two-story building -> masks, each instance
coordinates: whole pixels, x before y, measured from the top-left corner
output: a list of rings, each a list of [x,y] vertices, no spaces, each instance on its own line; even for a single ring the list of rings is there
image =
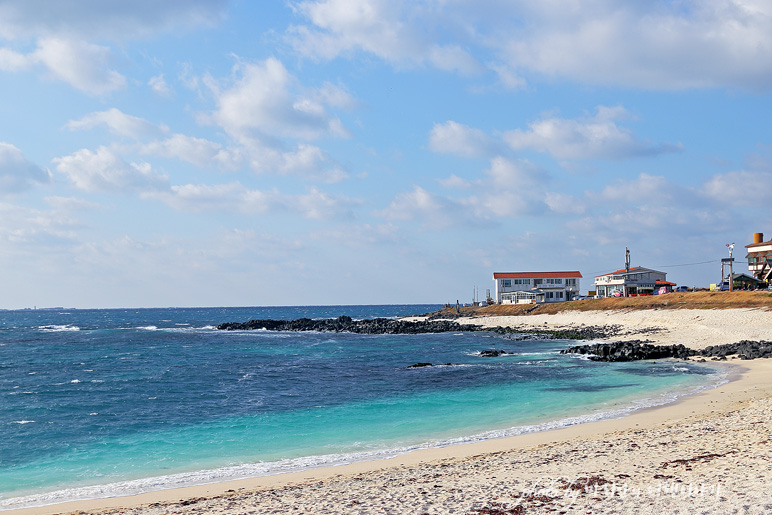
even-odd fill
[[[772,240],[765,242],[763,240],[763,233],[754,233],[754,244],[745,245],[748,251],[747,257],[748,261],[748,269],[757,280],[769,283],[772,281]]]
[[[666,273],[642,267],[633,267],[628,270],[624,269],[595,277],[594,282],[596,293],[601,298],[616,296],[642,295],[651,294],[663,288],[669,292],[675,284],[666,280]]]
[[[581,273],[577,271],[560,271],[558,272],[497,272],[493,274],[495,286],[495,299],[497,303],[504,304],[559,302],[571,300],[579,293]]]

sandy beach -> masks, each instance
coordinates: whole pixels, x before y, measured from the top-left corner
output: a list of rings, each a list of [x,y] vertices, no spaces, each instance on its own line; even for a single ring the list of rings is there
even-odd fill
[[[718,387],[662,407],[638,411],[624,418],[572,426],[563,429],[471,444],[413,452],[393,459],[118,498],[84,501],[4,513],[203,514],[292,513],[485,514],[562,513],[601,514],[772,513],[772,360],[730,361],[714,365],[726,367],[728,382]],[[645,338],[661,344],[681,343],[695,349],[743,340],[768,340],[772,334],[772,312],[750,309],[722,310],[669,310],[576,312],[547,315],[462,319],[458,322],[522,328],[560,329],[581,326],[619,326],[618,339],[631,338],[645,330]]]

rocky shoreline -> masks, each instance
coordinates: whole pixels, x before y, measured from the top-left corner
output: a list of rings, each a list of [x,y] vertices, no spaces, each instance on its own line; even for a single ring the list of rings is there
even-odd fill
[[[536,329],[512,327],[486,327],[474,324],[461,324],[454,321],[439,319],[431,319],[415,321],[382,318],[355,320],[347,316],[341,316],[336,318],[316,320],[305,318],[292,320],[256,319],[245,322],[232,322],[222,323],[216,326],[217,330],[234,331],[260,330],[298,332],[305,331],[332,332],[348,332],[360,334],[415,334],[486,331],[504,335],[510,335],[514,338],[522,339],[547,338],[577,340],[605,338],[612,336],[617,328],[613,326],[585,327],[564,330]]]
[[[382,318],[355,320],[346,315],[335,318],[316,320],[305,318],[293,320],[258,319],[242,322],[230,322],[219,324],[215,329],[227,331],[263,330],[296,332],[307,331],[330,332],[347,332],[361,334],[415,334],[488,331],[515,339],[540,339],[544,338],[574,340],[608,339],[620,334],[620,327],[612,325],[598,326],[585,326],[568,329],[539,329],[520,327],[484,326],[471,323],[462,324],[455,321],[433,317],[415,321]],[[708,346],[700,350],[691,349],[681,344],[667,345],[657,345],[648,340],[627,340],[574,346],[561,350],[560,353],[587,355],[591,360],[617,362],[667,358],[686,359],[698,357],[716,360],[726,360],[728,356],[735,356],[741,360],[772,357],[772,342],[744,340],[736,343]],[[650,330],[639,330],[637,334],[644,334]]]
[[[691,349],[681,344],[675,345],[654,345],[648,341],[634,340],[630,341],[602,343],[576,346],[561,350],[559,353],[588,355],[590,359],[596,361],[619,362],[665,358],[688,359],[694,357],[709,357],[715,360],[726,360],[728,356],[734,355],[743,360],[772,357],[772,342],[744,340],[736,343],[710,346],[700,350]]]

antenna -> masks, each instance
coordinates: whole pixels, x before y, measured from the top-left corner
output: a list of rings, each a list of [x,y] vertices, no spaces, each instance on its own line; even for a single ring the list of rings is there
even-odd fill
[[[630,268],[630,252],[628,248],[626,246],[625,253],[625,268],[626,274],[629,274]]]
[[[628,297],[628,292],[626,284],[629,276],[630,268],[630,251],[626,246],[625,253],[625,274],[623,282],[623,293],[624,297]]]

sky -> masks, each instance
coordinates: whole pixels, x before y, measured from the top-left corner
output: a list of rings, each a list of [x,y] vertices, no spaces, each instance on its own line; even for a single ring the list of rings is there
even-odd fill
[[[468,302],[493,290],[492,272],[579,270],[582,290],[592,289],[593,277],[624,267],[625,249],[630,248],[631,264],[662,270],[678,285],[705,286],[719,281],[728,243],[735,243],[736,270],[747,271],[744,248],[758,231],[772,238],[772,5],[768,0],[284,0],[265,1],[237,0],[0,0],[0,308],[62,307],[85,308],[443,303]]]

